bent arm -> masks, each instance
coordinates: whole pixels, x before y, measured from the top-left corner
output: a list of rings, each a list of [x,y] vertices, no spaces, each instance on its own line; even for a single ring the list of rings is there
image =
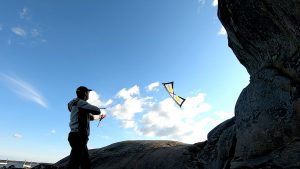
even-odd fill
[[[94,115],[100,115],[101,113],[100,109],[97,107],[88,103],[88,102],[81,100],[78,104],[78,108],[83,109],[83,110],[88,112],[89,113],[93,114]]]

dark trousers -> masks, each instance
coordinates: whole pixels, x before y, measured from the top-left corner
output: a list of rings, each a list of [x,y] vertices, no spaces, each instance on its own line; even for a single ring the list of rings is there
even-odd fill
[[[81,166],[81,169],[91,169],[91,166],[88,151],[87,144],[88,140],[88,136],[84,134],[82,134],[75,132],[70,132],[68,138],[69,143],[72,149],[70,155],[69,160],[68,169],[79,169],[79,166]]]

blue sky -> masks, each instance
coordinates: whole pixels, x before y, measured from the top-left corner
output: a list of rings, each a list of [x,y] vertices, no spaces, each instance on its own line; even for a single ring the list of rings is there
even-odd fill
[[[69,154],[70,148],[67,141],[69,117],[66,104],[75,96],[75,89],[82,84],[93,89],[89,102],[98,106],[107,107],[107,118],[101,122],[101,126],[97,127],[98,122],[92,122],[89,148],[99,148],[120,141],[128,140],[165,139],[181,141],[187,143],[193,143],[205,140],[208,132],[221,122],[233,116],[235,103],[242,89],[248,84],[249,76],[245,68],[240,64],[227,44],[227,35],[217,17],[217,2],[212,0],[128,0],[124,1],[108,0],[73,1],[69,0],[55,1],[51,0],[37,1],[32,0],[24,1],[11,0],[1,3],[0,10],[0,112],[1,117],[0,130],[0,158],[32,161],[55,162]],[[181,109],[171,100],[160,83],[174,81],[175,93],[187,99]]]

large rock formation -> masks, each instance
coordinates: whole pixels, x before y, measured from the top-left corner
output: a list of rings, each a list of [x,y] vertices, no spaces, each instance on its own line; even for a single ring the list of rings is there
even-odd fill
[[[204,164],[204,168],[210,169],[229,168],[233,169],[256,168],[300,168],[300,92],[299,88],[300,76],[300,55],[299,51],[300,31],[300,1],[294,0],[248,0],[244,1],[238,0],[219,0],[218,9],[218,16],[227,31],[228,37],[228,43],[238,59],[246,68],[250,75],[250,83],[242,92],[236,104],[235,111],[235,117],[223,123],[210,132],[208,136],[208,142],[204,145],[203,149],[199,154],[199,158]]]
[[[296,0],[248,0],[244,1],[238,0],[219,0],[218,15],[228,34],[228,43],[238,59],[246,68],[250,75],[250,83],[242,92],[236,104],[235,111],[235,117],[213,130],[209,136],[207,145],[204,147],[204,151],[210,150],[213,154],[210,158],[202,152],[199,153],[199,158],[208,162],[205,168],[230,168],[234,169],[241,168],[300,168],[300,90],[299,86],[300,78],[300,55],[299,51],[300,41],[300,1]],[[231,145],[228,145],[228,140],[232,140]],[[221,147],[225,144],[225,149]]]
[[[176,142],[164,141],[137,141],[117,143],[107,147],[90,151],[94,168],[117,169],[159,169],[186,169],[190,168],[209,169],[239,169],[256,168],[265,169],[269,168],[278,169],[300,169],[300,47],[300,0],[219,0],[218,15],[228,34],[228,43],[241,64],[245,66],[250,75],[250,83],[241,93],[235,108],[235,117],[224,122],[210,132],[207,141],[193,145],[189,145]],[[63,159],[56,165],[65,166],[67,159]]]

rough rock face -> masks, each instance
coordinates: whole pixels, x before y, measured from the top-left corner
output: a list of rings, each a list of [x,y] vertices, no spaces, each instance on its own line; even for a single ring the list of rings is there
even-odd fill
[[[100,149],[94,149],[89,151],[93,169],[197,169],[198,167],[197,152],[199,152],[199,148],[196,146],[173,141],[125,141],[123,142],[116,143]],[[66,166],[68,161],[68,157],[63,159],[55,164],[58,167],[62,168]]]
[[[206,142],[198,143],[194,144],[197,145],[200,149],[200,150],[198,154],[198,159],[201,163],[200,168],[203,169],[226,169],[230,167],[230,162],[234,155],[236,140],[235,129],[236,131],[235,124],[235,117],[225,121],[208,133],[208,139]]]
[[[236,104],[234,126],[236,141],[232,159],[230,163],[230,168],[238,168],[251,167],[251,168],[272,166],[274,168],[300,168],[300,88],[299,84],[300,80],[300,53],[299,49],[300,43],[300,0],[249,0],[245,1],[237,0],[219,0],[218,15],[228,34],[228,41],[229,45],[239,60],[246,68],[250,75],[250,83],[242,92]],[[227,128],[223,133],[233,129]]]

